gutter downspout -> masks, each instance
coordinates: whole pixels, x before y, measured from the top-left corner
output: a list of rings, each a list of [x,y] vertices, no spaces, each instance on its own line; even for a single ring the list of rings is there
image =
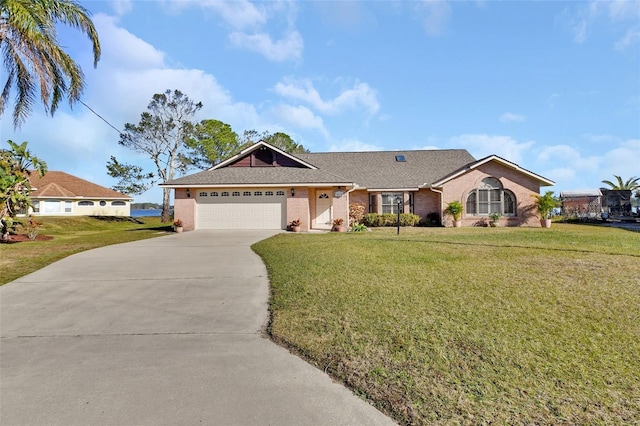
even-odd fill
[[[350,227],[349,218],[349,207],[350,203],[348,198],[346,205],[347,204],[346,208],[347,226]],[[354,185],[352,189],[346,192],[345,195],[349,196],[350,193],[359,188],[357,184],[354,183],[353,185]]]
[[[439,194],[440,194],[440,206],[441,204],[440,210],[441,226],[444,226],[443,216],[444,206],[443,195],[443,191],[437,189],[432,186],[429,187],[430,190]]]

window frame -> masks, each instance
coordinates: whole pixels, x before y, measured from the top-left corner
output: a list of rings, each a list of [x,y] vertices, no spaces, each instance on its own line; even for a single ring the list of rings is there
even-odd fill
[[[471,216],[488,217],[494,213],[498,213],[502,216],[509,217],[517,217],[517,199],[514,192],[504,188],[499,179],[492,177],[486,177],[477,187],[468,193],[465,202],[465,216]]]

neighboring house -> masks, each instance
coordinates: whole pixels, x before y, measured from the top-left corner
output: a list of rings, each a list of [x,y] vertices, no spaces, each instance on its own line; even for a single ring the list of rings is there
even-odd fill
[[[32,189],[30,196],[32,206],[27,213],[40,216],[130,216],[130,205],[132,197],[93,183],[61,171],[48,171],[42,178],[36,173],[31,173],[30,182]]]
[[[414,213],[425,219],[430,212],[441,218],[448,202],[458,199],[465,207],[462,224],[470,227],[496,211],[503,215],[502,223],[507,226],[540,226],[532,195],[540,193],[540,187],[554,185],[552,181],[496,156],[476,160],[465,150],[403,150],[393,151],[289,154],[264,142],[259,142],[208,170],[168,181],[159,186],[175,189],[175,217],[182,220],[186,230],[201,229],[284,229],[292,220],[301,219],[303,229],[330,229],[334,219],[341,218],[348,222],[349,204],[364,203],[366,211],[377,213],[397,213],[399,201],[401,211]],[[443,224],[451,225],[450,218],[442,217]]]
[[[562,191],[560,194],[560,199],[562,203],[562,213],[566,216],[580,218],[597,218],[604,217],[611,218],[632,216],[632,211],[631,200],[632,194],[632,190],[617,190],[602,188],[595,190],[571,191]]]

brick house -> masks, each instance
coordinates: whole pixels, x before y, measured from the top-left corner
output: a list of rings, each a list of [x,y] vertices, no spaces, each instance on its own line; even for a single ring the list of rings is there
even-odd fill
[[[30,183],[32,190],[29,196],[31,200],[32,206],[27,213],[37,216],[130,216],[130,205],[132,197],[61,171],[48,171],[42,178],[36,173],[30,173]]]
[[[301,219],[303,229],[330,229],[334,219],[341,218],[348,222],[349,204],[362,202],[369,213],[397,213],[399,201],[401,211],[414,213],[425,219],[430,212],[441,218],[445,226],[451,226],[451,218],[442,215],[448,202],[459,200],[465,207],[462,226],[470,226],[496,212],[501,213],[503,226],[540,226],[532,195],[540,193],[540,187],[555,185],[552,181],[497,156],[476,160],[465,150],[405,150],[393,151],[290,154],[261,141],[207,170],[165,182],[161,185],[175,190],[175,217],[182,220],[186,230],[201,229],[284,229],[293,219]]]

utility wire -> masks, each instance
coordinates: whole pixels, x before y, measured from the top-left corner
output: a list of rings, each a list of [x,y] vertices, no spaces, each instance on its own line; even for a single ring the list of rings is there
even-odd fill
[[[78,101],[85,106],[87,108],[94,114],[115,130],[121,135],[123,134],[119,129],[114,126],[108,121],[103,117],[100,115],[85,103],[81,100]]]

